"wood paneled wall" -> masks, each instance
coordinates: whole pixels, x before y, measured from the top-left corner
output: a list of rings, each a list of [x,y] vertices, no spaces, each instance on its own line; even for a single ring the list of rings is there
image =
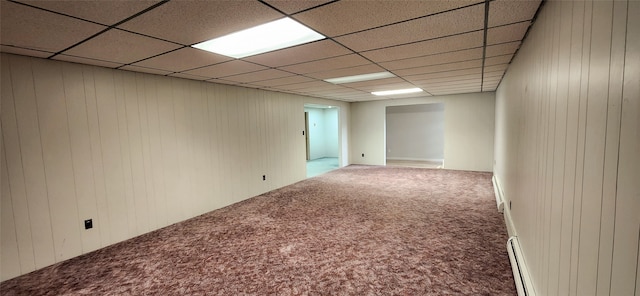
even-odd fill
[[[497,91],[496,116],[495,173],[503,188],[506,214],[511,217],[538,295],[636,295],[640,293],[638,272],[640,233],[640,20],[640,1],[548,1],[542,8],[537,19]]]
[[[303,104],[319,100],[286,94],[60,62],[2,54],[1,69],[2,88],[1,113],[2,134],[1,165],[1,275],[4,280],[204,213],[306,178]],[[348,114],[349,103],[330,101]],[[83,220],[92,218],[94,229],[84,230]]]

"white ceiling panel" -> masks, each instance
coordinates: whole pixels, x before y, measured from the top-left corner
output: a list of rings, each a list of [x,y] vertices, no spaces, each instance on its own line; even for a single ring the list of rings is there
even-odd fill
[[[339,1],[308,11],[296,15],[295,18],[312,27],[326,36],[333,37],[377,27],[428,15],[469,5],[483,1],[474,0],[458,1],[431,1],[397,0],[393,1],[383,0],[367,0],[363,5],[363,1]]]
[[[370,51],[363,52],[362,55],[376,62],[382,62],[415,57],[423,56],[426,54],[436,54],[479,47],[483,46],[483,34],[482,30],[477,32],[473,32],[431,40],[405,45]]]
[[[486,57],[490,57],[508,54],[512,54],[516,52],[519,47],[521,42],[519,41],[514,41],[516,42],[511,42],[500,44],[487,46],[486,51]]]
[[[351,53],[349,50],[330,40],[325,39],[320,41],[310,43],[258,55],[245,58],[245,60],[272,67],[284,66],[318,60],[336,56],[345,55]]]
[[[484,5],[476,5],[469,7],[415,20],[369,30],[336,38],[335,40],[356,51],[363,51],[405,44],[477,30],[482,30],[484,27]],[[402,31],[402,35],[397,33]]]
[[[414,75],[405,77],[409,80],[423,80],[439,78],[449,78],[463,75],[482,74],[482,67],[477,67],[477,68],[458,70],[441,72],[424,74]]]
[[[460,62],[450,63],[438,65],[429,66],[404,69],[393,71],[397,74],[401,76],[408,76],[422,74],[434,73],[473,68],[480,67],[482,66],[482,59],[477,59],[479,60],[475,60]]]
[[[54,53],[50,52],[23,48],[10,46],[2,45],[0,49],[0,51],[6,53],[10,53],[20,55],[30,56],[42,58],[46,58],[52,55]]]
[[[167,75],[169,76],[183,78],[187,79],[203,81],[205,80],[209,80],[211,78],[207,77],[195,75],[193,75],[182,73],[174,73],[172,74]]]
[[[172,72],[168,71],[150,68],[128,65],[120,68],[121,69],[130,71],[147,73],[161,75],[167,75],[171,73]]]
[[[412,58],[380,63],[381,66],[390,70],[394,70],[408,68],[412,68],[431,65],[463,61],[478,59],[482,59],[483,49],[481,48],[471,49],[451,52],[420,57],[416,58]]]
[[[357,66],[369,64],[370,62],[366,59],[356,54],[347,55],[336,57],[313,61],[313,62],[302,63],[294,65],[281,67],[280,69],[300,74],[304,74],[317,72],[321,72]]]
[[[422,79],[412,79],[409,81],[417,85],[429,84],[446,83],[450,82],[463,81],[473,79],[481,79],[483,74],[479,73],[475,73],[477,74],[472,74],[460,75],[449,77],[434,78]],[[430,74],[425,74],[428,75]]]
[[[113,25],[160,2],[159,0],[120,0],[116,1],[110,0],[75,1],[63,0],[20,0],[20,2],[64,14],[107,25]]]
[[[142,59],[169,51],[181,47],[175,44],[116,29],[112,29],[104,33],[65,52],[65,54],[107,61],[123,63],[132,63]]]
[[[489,14],[488,23],[489,27],[509,24],[518,22],[532,20],[540,4],[541,0],[528,0],[524,1],[502,0],[491,1],[489,7]]]
[[[485,0],[479,0],[366,0],[219,0],[90,0],[21,0],[9,1],[1,0],[0,48],[2,52],[181,78],[325,98],[333,98],[349,102],[388,99],[371,95],[370,91],[420,86],[434,89],[434,94],[479,91],[481,86],[468,86],[483,78],[484,90],[493,91],[502,78],[513,56],[517,51],[541,0],[493,0],[489,5],[489,28],[486,32],[488,44],[484,44]],[[330,38],[240,59],[234,59],[188,47],[202,41],[222,36],[281,18],[289,16]],[[372,73],[389,71],[398,77],[343,85],[327,84],[323,79]],[[427,96],[431,93],[424,93],[417,96]]]
[[[522,40],[529,26],[530,22],[524,22],[511,25],[503,26],[499,27],[491,28],[487,30],[487,45],[492,45],[496,44],[509,42]]]
[[[163,5],[129,21],[119,26],[121,28],[148,35],[180,43],[186,45],[190,45],[252,27],[283,17],[280,13],[257,1],[170,1]]]
[[[92,65],[111,68],[116,68],[123,65],[123,63],[116,63],[112,62],[93,59],[73,56],[68,55],[64,55],[60,54],[62,55],[57,55],[52,59],[58,60],[76,63]]]
[[[218,78],[240,74],[258,71],[266,69],[266,67],[247,62],[240,60],[235,60],[226,62],[214,65],[196,69],[187,71],[183,73],[194,75],[207,77],[212,78]]]
[[[260,86],[269,87],[275,87],[285,85],[295,84],[307,82],[316,81],[313,79],[308,77],[297,75],[299,76],[293,76],[275,79],[266,80],[252,83],[252,84]]]
[[[9,45],[29,49],[53,52],[59,52],[107,28],[107,27],[45,11],[6,1],[0,1],[1,22],[0,29],[0,38],[2,45]]]
[[[511,60],[513,56],[512,54],[507,54],[509,55],[504,55],[487,58],[485,60],[485,67],[488,66],[503,64],[508,64]]]
[[[174,72],[178,72],[192,69],[206,65],[210,65],[232,60],[232,58],[193,48],[186,47],[136,63],[134,65],[159,69]]]
[[[265,2],[271,5],[287,14],[292,14],[315,7],[319,6],[326,3],[333,1],[334,0],[294,0],[296,1],[288,0],[265,0]]]
[[[259,71],[249,73],[225,77],[225,80],[235,81],[241,83],[247,83],[260,81],[291,76],[295,75],[288,72],[283,71],[274,69],[269,69],[265,70]]]
[[[384,69],[376,65],[372,64],[367,64],[369,65],[365,65],[347,68],[335,70],[307,74],[306,76],[318,79],[322,79],[335,78],[356,75],[372,73],[381,72],[385,71]]]

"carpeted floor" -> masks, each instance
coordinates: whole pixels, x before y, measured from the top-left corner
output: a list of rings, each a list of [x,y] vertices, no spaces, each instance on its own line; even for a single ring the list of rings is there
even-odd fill
[[[502,216],[496,211],[490,173],[467,172],[443,170],[366,166],[349,166],[247,200],[159,230],[1,283],[0,294],[9,295],[283,295],[516,295],[505,245],[507,237]]]

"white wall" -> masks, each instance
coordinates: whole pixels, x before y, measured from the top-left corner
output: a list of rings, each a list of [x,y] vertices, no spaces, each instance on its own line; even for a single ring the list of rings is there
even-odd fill
[[[439,104],[434,104],[413,105],[399,106],[390,106],[386,108],[386,139],[387,159],[406,160],[441,161],[444,159],[444,104]]]
[[[184,220],[305,178],[304,103],[317,101],[339,106],[349,113],[349,103],[309,98],[286,94],[33,58],[1,54],[1,102],[0,121],[2,125],[1,170],[1,227],[0,276],[4,280]],[[83,219],[93,218],[94,229],[84,230]],[[348,131],[347,120],[340,127]]]
[[[325,141],[326,157],[338,157],[339,155],[339,116],[339,112],[338,108],[329,108],[324,110],[324,121],[326,126],[325,131],[324,137]]]
[[[518,235],[537,295],[633,295],[639,293],[640,195],[640,16],[640,1],[547,1],[497,91],[496,116],[495,175],[499,180],[506,199],[505,215],[512,220],[514,233]]]
[[[481,171],[491,171],[493,162],[495,93],[490,93],[477,93],[407,99],[373,101],[352,103],[351,108],[351,162],[359,164],[384,165],[386,156],[385,145],[385,108],[389,106],[410,105],[434,103],[444,103],[445,107],[444,154],[444,168],[451,169]],[[360,156],[364,153],[365,157]]]

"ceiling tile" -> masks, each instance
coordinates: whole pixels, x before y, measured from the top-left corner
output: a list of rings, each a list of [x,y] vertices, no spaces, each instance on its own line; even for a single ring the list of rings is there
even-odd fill
[[[199,67],[210,65],[232,60],[232,58],[201,50],[188,47],[186,47],[133,64],[135,65],[165,70],[175,72],[179,72],[192,69]]]
[[[376,85],[372,85],[360,86],[354,88],[356,89],[367,92],[384,91],[402,89],[415,88],[417,87],[413,84],[407,82],[402,81],[395,83],[388,83]]]
[[[482,79],[482,75],[478,70],[478,73],[474,74],[468,74],[449,77],[428,78],[426,79],[410,79],[411,82],[417,85],[426,85],[438,83],[448,83],[457,81],[461,81],[475,79]],[[430,74],[425,74],[428,75]]]
[[[490,45],[509,42],[522,40],[529,26],[530,22],[524,22],[511,25],[492,28],[487,30],[487,44]]]
[[[412,81],[421,80],[425,80],[439,78],[448,78],[455,77],[463,75],[480,74],[483,72],[481,66],[476,68],[467,69],[459,70],[449,71],[433,73],[414,75],[405,78]]]
[[[106,61],[94,59],[80,57],[65,55],[59,54],[61,55],[57,55],[52,59],[71,62],[76,63],[92,65],[111,68],[116,68],[123,65],[123,63],[117,63]]]
[[[472,86],[479,86],[483,82],[482,78],[476,78],[472,79],[468,79],[448,82],[432,83],[423,83],[419,86],[429,89],[453,88],[459,87]]]
[[[502,71],[506,70],[508,66],[508,64],[501,64],[497,65],[485,66],[484,70],[485,72]]]
[[[487,46],[486,51],[486,57],[490,57],[507,54],[512,54],[516,52],[519,47],[521,42],[519,41],[514,41],[516,42],[502,43],[504,44],[493,45]]]
[[[393,72],[402,76],[406,76],[422,74],[441,72],[456,70],[473,68],[482,66],[482,59],[467,61],[461,62],[451,63],[429,66],[413,68],[397,70]]]
[[[288,72],[278,70],[274,69],[267,69],[269,70],[264,70],[250,73],[237,75],[225,77],[225,80],[233,81],[241,83],[247,83],[260,81],[291,76],[295,75]]]
[[[432,91],[431,93],[434,95],[440,96],[447,95],[461,94],[468,93],[476,93],[480,92],[480,88],[479,87],[477,88],[473,87],[475,88],[463,89],[456,89],[437,91]]]
[[[207,80],[211,78],[202,76],[195,75],[191,75],[183,73],[174,73],[167,75],[169,76],[183,78],[187,79],[198,80],[202,81],[203,80]]]
[[[218,78],[240,74],[258,71],[266,69],[266,67],[261,66],[243,61],[239,60],[234,60],[232,61],[226,62],[214,65],[196,69],[183,72],[184,73],[192,75],[203,76],[211,78]]]
[[[258,1],[171,1],[119,26],[121,28],[171,41],[183,44],[190,45],[252,27],[283,17],[283,15]]]
[[[110,0],[76,1],[62,0],[50,0],[46,1],[40,0],[21,0],[21,2],[53,11],[107,25],[113,25],[161,1],[158,0],[120,0],[116,1]]]
[[[156,69],[143,67],[128,65],[122,67],[119,69],[137,72],[141,72],[145,73],[161,75],[166,75],[172,73],[169,71],[162,70]]]
[[[541,2],[540,0],[515,1],[511,0],[498,0],[490,2],[489,11],[488,26],[491,27],[513,23],[533,19],[534,16]]]
[[[508,64],[511,60],[513,56],[512,54],[507,54],[509,55],[504,55],[487,58],[485,60],[485,66],[489,66],[503,64]]]
[[[416,57],[432,54],[434,54],[479,47],[483,46],[483,32],[481,31],[468,33],[431,40],[405,45],[370,51],[361,53],[364,56],[376,62],[382,62],[400,59]]]
[[[369,0],[364,3],[360,1],[339,1],[311,10],[301,13],[295,16],[299,20],[326,36],[333,37],[345,34],[364,30],[394,23],[453,9],[484,1],[473,0],[461,1],[426,1],[404,0],[389,1],[387,0]]]
[[[221,79],[211,79],[206,81],[208,82],[221,84],[232,85],[238,85],[239,83],[232,81],[225,80]]]
[[[309,73],[320,72],[345,68],[369,64],[370,62],[364,58],[356,54],[351,54],[342,56],[319,60],[311,62],[303,63],[289,66],[281,67],[280,69],[300,74],[305,74]]]
[[[288,0],[265,0],[265,2],[284,12],[288,14],[292,14],[324,4],[334,0],[294,0],[296,1]]]
[[[420,57],[380,63],[381,66],[387,69],[392,70],[425,66],[437,64],[456,62],[477,59],[481,59],[483,51],[482,48],[471,49],[451,52]]]
[[[299,83],[295,84],[291,84],[278,86],[272,88],[287,90],[303,90],[305,91],[311,89],[318,89],[319,86],[321,89],[325,89],[330,88],[335,86],[331,84],[323,81],[311,81],[309,82]]]
[[[112,29],[64,52],[64,54],[121,63],[130,63],[181,47],[175,44],[116,29]]]
[[[22,48],[18,47],[8,46],[2,45],[0,48],[0,52],[22,55],[37,57],[42,58],[46,58],[52,55],[54,53],[43,51],[35,50]]]
[[[352,52],[331,40],[326,39],[319,41],[310,43],[258,55],[245,58],[245,60],[272,67],[276,67],[301,63],[347,54]]]
[[[58,52],[75,44],[105,29],[107,27],[72,18],[11,2],[5,1],[1,1],[0,6],[1,18],[0,39],[3,45],[7,45],[30,49],[52,52]]]
[[[370,30],[335,38],[335,40],[356,51],[363,51],[410,43],[425,40],[457,34],[477,30],[482,30],[484,26],[484,5],[476,5],[469,7],[432,16]]]
[[[283,85],[295,84],[300,83],[314,81],[314,79],[297,75],[299,76],[293,76],[281,78],[262,81],[251,83],[253,84],[261,86],[270,87],[275,87]]]
[[[315,73],[307,74],[307,76],[319,79],[323,79],[343,77],[348,76],[364,74],[382,72],[386,70],[374,64],[369,64],[365,65],[347,68],[334,70]]]

